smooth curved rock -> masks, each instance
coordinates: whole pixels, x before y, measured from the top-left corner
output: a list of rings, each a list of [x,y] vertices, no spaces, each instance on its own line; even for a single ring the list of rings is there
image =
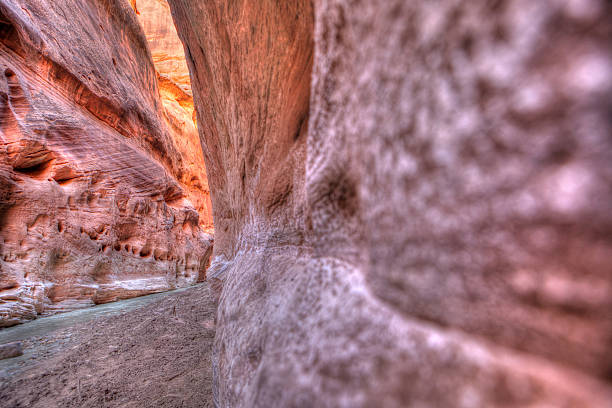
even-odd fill
[[[203,232],[199,225],[211,226],[207,186],[198,142],[184,136],[161,101],[156,72],[145,36],[131,7],[123,0],[0,0],[0,326],[12,325],[38,316],[187,285],[204,279],[213,237]]]
[[[275,2],[169,0],[179,35],[185,44],[212,196],[217,238],[211,272],[220,290],[215,356],[215,402],[222,407],[259,406],[385,406],[605,406],[612,398],[610,383],[612,213],[610,120],[612,68],[608,43],[612,23],[607,3],[600,1],[389,1],[381,2],[330,0],[309,1]],[[309,81],[313,49],[312,94],[308,103]]]

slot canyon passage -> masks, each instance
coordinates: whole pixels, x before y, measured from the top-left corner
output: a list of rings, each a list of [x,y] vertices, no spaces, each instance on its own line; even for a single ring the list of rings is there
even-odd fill
[[[112,304],[60,314],[0,330],[2,336],[89,310],[104,310],[61,331],[23,340],[22,364],[0,378],[0,406],[264,407],[609,407],[612,397],[612,9],[605,0],[476,0],[472,1],[262,0],[0,0],[0,243],[0,320],[5,327],[50,314],[175,288],[180,290]],[[27,359],[28,347],[41,352]]]

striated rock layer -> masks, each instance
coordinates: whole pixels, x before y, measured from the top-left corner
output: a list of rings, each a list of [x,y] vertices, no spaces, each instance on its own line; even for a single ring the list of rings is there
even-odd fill
[[[312,2],[170,0],[173,16],[185,46],[212,195],[216,232],[214,257],[209,274],[221,287],[215,346],[215,396],[218,406],[347,406],[462,406],[606,406],[612,399],[610,382],[612,326],[612,145],[610,125],[612,70],[609,42],[612,26],[610,8],[604,1],[383,1],[319,0]]]
[[[37,316],[183,286],[204,279],[213,236],[201,232],[200,224],[210,225],[205,174],[196,159],[200,146],[185,138],[162,104],[155,70],[145,36],[129,3],[119,0],[0,0],[0,326],[12,325]],[[196,209],[190,201],[193,196],[200,200]]]

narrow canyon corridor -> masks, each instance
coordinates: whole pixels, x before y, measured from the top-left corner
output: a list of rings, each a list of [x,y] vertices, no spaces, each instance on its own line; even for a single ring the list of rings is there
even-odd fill
[[[0,356],[0,407],[463,407],[611,407],[612,401],[612,4],[604,0],[385,0],[0,0]]]

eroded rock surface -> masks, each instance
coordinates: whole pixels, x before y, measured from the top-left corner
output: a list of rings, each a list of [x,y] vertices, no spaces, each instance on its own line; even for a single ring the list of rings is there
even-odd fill
[[[178,31],[185,44],[212,194],[216,228],[215,256],[209,273],[221,289],[215,345],[215,396],[218,406],[388,406],[606,406],[612,398],[610,382],[612,325],[612,221],[611,60],[609,41],[612,25],[609,5],[602,1],[388,1],[380,2],[333,0],[308,1],[274,2],[169,0]]]
[[[37,316],[183,286],[204,279],[213,238],[199,227],[211,225],[204,168],[194,166],[200,146],[184,138],[160,99],[157,76],[145,36],[129,3],[119,0],[88,1],[65,0],[42,1],[0,0],[0,326],[12,325]]]

